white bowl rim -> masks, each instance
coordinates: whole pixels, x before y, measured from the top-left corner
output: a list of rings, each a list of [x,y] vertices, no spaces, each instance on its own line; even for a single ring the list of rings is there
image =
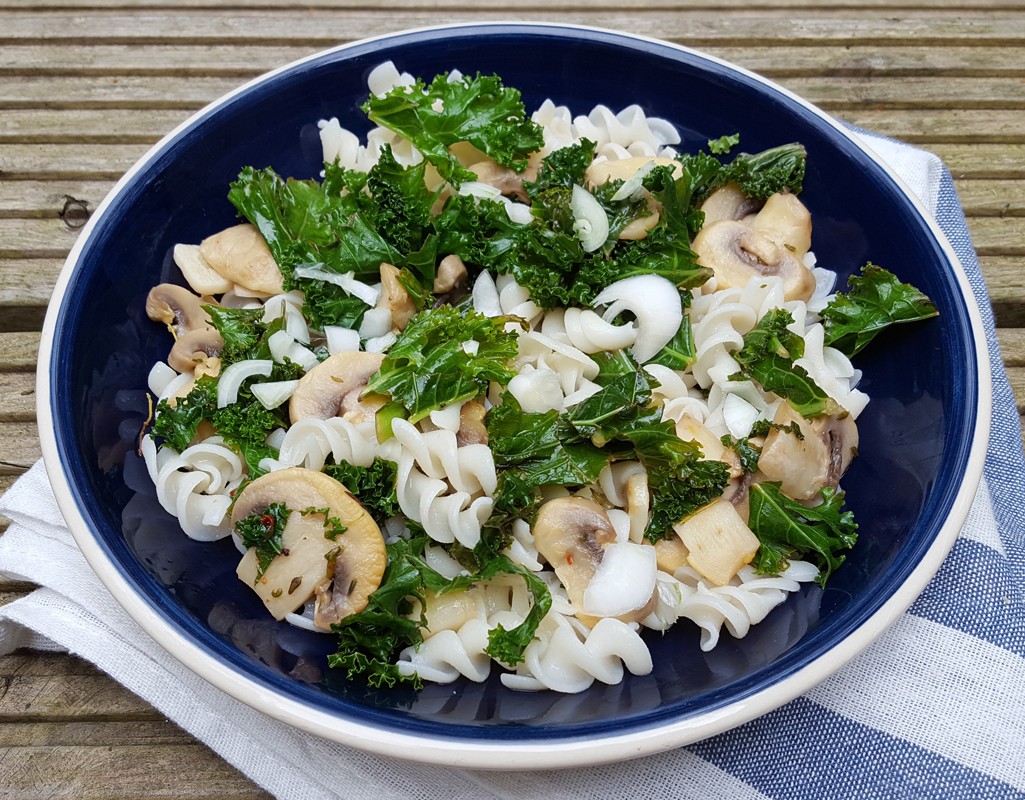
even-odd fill
[[[407,733],[345,719],[272,690],[213,657],[146,604],[140,604],[131,586],[98,543],[77,505],[61,461],[53,425],[39,425],[43,460],[58,506],[87,562],[113,596],[142,629],[185,667],[236,700],[301,730],[377,754],[418,762],[464,768],[512,770],[580,767],[624,760],[684,746],[725,731],[770,712],[801,695],[840,669],[890,627],[921,593],[951,549],[968,514],[982,476],[989,435],[992,399],[991,374],[987,340],[981,314],[962,264],[940,227],[898,174],[849,129],[806,100],[756,73],[696,49],[655,38],[595,26],[522,20],[491,20],[417,27],[366,38],[321,50],[258,76],[207,105],[169,132],[130,168],[99,205],[77,239],[58,278],[42,329],[37,370],[37,420],[51,419],[50,357],[60,308],[79,257],[105,211],[129,181],[153,161],[178,134],[240,94],[302,64],[367,44],[412,35],[471,28],[504,29],[546,29],[593,33],[673,49],[744,76],[785,97],[812,114],[866,154],[892,179],[935,237],[951,265],[968,313],[978,372],[978,409],[966,471],[949,513],[936,538],[908,577],[866,621],[827,651],[778,682],[727,705],[682,719],[624,732],[550,740],[463,739]]]

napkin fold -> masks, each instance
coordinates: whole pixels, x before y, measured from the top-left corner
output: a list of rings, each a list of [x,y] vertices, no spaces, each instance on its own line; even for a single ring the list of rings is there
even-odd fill
[[[282,800],[328,800],[546,798],[550,800],[696,798],[827,800],[831,798],[1025,798],[1025,517],[1020,498],[1025,497],[1025,459],[1015,403],[1000,356],[986,288],[949,172],[934,155],[860,131],[864,142],[888,162],[936,218],[960,258],[983,314],[993,373],[993,424],[983,481],[960,536],[940,570],[914,605],[877,641],[844,668],[800,698],[746,725],[687,747],[618,764],[558,771],[482,772],[416,764],[369,754],[298,730],[260,714],[198,678],[171,658],[130,619],[93,574],[64,524],[41,464],[34,465],[0,500],[0,512],[13,522],[0,539],[0,571],[41,587],[0,609],[0,655],[22,648],[68,651],[87,659],[207,745],[259,785]]]

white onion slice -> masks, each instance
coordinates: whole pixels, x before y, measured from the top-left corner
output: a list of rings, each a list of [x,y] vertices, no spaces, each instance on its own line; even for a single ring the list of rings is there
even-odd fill
[[[159,361],[154,364],[149,373],[147,379],[147,384],[150,392],[157,397],[162,397],[169,384],[180,375],[165,362]]]
[[[358,331],[359,335],[361,339],[370,339],[382,336],[390,331],[392,322],[391,313],[389,307],[375,307],[366,311]]]
[[[609,220],[602,206],[592,194],[579,185],[573,185],[570,206],[575,220],[574,227],[585,252],[592,252],[600,248],[605,242],[609,234]]]
[[[480,273],[473,286],[471,294],[474,310],[479,313],[490,318],[501,316],[503,313],[496,284],[490,273],[485,270]]]
[[[273,361],[266,359],[254,359],[236,362],[225,368],[220,375],[217,386],[217,408],[223,408],[237,401],[238,391],[243,381],[253,376],[269,376],[273,368]]]
[[[642,607],[650,600],[654,591],[657,569],[656,557],[654,546],[617,541],[606,546],[602,560],[583,595],[584,611],[595,616],[614,617]]]
[[[291,397],[298,385],[299,380],[288,380],[253,384],[250,388],[255,398],[268,410],[273,410]]]
[[[375,306],[380,296],[380,289],[355,279],[352,271],[340,274],[321,269],[314,266],[297,266],[293,273],[298,277],[319,280],[339,286],[349,294],[363,300],[368,306]]]
[[[358,331],[353,329],[347,328],[340,326],[330,325],[325,327],[324,332],[326,339],[329,353],[333,355],[342,352],[355,352],[359,350],[360,346],[360,336]]]
[[[737,438],[743,438],[749,435],[752,427],[761,416],[760,411],[738,395],[732,393],[727,395],[723,403],[722,412],[724,422],[731,435]]]

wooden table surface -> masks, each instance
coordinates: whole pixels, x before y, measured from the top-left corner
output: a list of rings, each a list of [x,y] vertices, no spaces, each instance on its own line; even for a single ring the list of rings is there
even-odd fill
[[[1023,0],[721,0],[689,3],[648,0],[586,0],[514,5],[503,0],[389,0],[385,9],[354,0],[224,2],[152,0],[6,0],[0,10],[0,492],[40,456],[34,411],[34,364],[42,320],[54,281],[81,225],[115,181],[158,138],[201,106],[256,74],[337,43],[406,28],[460,21],[523,19],[583,23],[657,37],[702,49],[770,77],[848,122],[919,145],[944,158],[956,180],[995,309],[1003,357],[1021,409],[1025,396],[1025,17]],[[266,797],[265,793],[158,713],[88,664],[69,656],[20,651],[0,659],[0,797]],[[0,604],[21,597],[33,587],[0,579]]]

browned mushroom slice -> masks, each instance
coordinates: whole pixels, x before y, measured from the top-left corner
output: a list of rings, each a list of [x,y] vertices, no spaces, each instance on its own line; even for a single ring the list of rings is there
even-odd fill
[[[795,252],[774,242],[763,232],[738,221],[724,220],[703,227],[695,238],[692,246],[700,264],[713,270],[719,289],[745,286],[753,276],[777,276],[782,279],[785,300],[808,300],[816,287],[814,276]]]
[[[762,207],[762,203],[747,196],[738,184],[731,182],[712,192],[701,205],[701,210],[704,214],[704,225],[709,225],[715,222],[726,220],[735,221],[745,221],[745,218],[756,213]]]
[[[379,369],[384,357],[381,353],[361,352],[341,352],[330,356],[303,376],[289,401],[289,416],[293,423],[308,417],[327,419],[337,416],[346,416],[350,421],[357,422],[372,416],[383,401],[376,403],[360,398],[370,377]]]
[[[578,496],[552,499],[541,506],[532,530],[537,550],[550,564],[564,585],[575,608],[582,609],[584,592],[602,559],[605,546],[616,540],[616,533],[605,509],[593,501]]]
[[[383,261],[380,266],[381,286],[381,296],[377,307],[386,307],[391,311],[392,330],[399,331],[404,330],[409,320],[416,314],[416,306],[409,294],[399,281],[400,269]]]
[[[858,435],[856,423],[850,415],[836,416],[821,415],[810,419],[803,418],[788,403],[782,402],[774,416],[775,427],[767,434],[758,463],[758,469],[765,481],[778,482],[783,493],[799,501],[815,498],[823,486],[835,488],[857,451]],[[800,437],[787,429],[796,424],[801,433]]]
[[[191,330],[177,338],[170,351],[167,364],[179,372],[191,371],[198,377],[205,375],[217,376],[220,370],[220,354],[224,344],[222,337],[216,329],[208,326]]]
[[[253,292],[269,295],[279,294],[283,291],[281,272],[259,230],[251,224],[243,223],[226,229],[203,240],[200,244],[200,254],[206,263],[217,272],[234,283]]]
[[[168,326],[176,336],[182,336],[187,332],[209,326],[211,321],[208,313],[202,308],[203,300],[184,287],[168,283],[161,283],[151,289],[146,299],[146,312],[151,320],[162,322]]]
[[[749,224],[753,229],[763,232],[770,240],[794,253],[801,260],[811,247],[812,222],[810,213],[800,200],[794,195],[788,192],[781,192],[769,197],[760,211],[751,219]]]
[[[467,270],[462,258],[455,254],[451,254],[444,257],[439,263],[433,285],[433,294],[444,294],[464,285],[468,275]]]
[[[536,168],[530,167],[523,172],[519,173],[508,167],[503,167],[491,159],[485,159],[471,165],[467,168],[477,176],[477,181],[491,186],[497,189],[504,195],[525,202],[529,199],[523,185],[525,180],[530,181],[536,179]]]
[[[236,500],[231,519],[233,524],[255,513],[261,513],[274,503],[284,503],[291,511],[282,534],[282,551],[258,578],[257,552],[252,548],[244,555],[237,569],[238,577],[255,591],[275,618],[282,619],[316,595],[315,625],[326,628],[344,617],[365,609],[370,595],[380,586],[386,563],[386,549],[380,529],[356,498],[339,482],[321,472],[295,467],[265,474],[246,486]],[[326,524],[324,509],[328,518],[335,518],[346,529],[331,539]]]

